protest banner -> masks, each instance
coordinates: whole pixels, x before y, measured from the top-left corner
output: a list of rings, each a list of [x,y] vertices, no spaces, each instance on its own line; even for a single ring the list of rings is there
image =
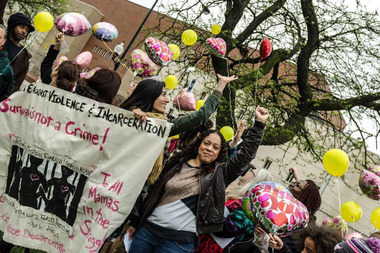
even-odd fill
[[[107,104],[102,103],[40,83],[23,86],[21,90],[0,103],[0,228],[4,233],[3,239],[13,244],[49,252],[98,252],[105,239],[121,224],[130,212],[156,160],[163,148],[171,127],[167,121],[149,118],[146,122],[141,122],[134,117],[133,113]]]

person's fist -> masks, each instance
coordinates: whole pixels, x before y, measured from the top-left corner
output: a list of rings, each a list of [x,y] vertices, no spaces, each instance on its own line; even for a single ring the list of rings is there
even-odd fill
[[[261,122],[264,123],[266,122],[269,116],[269,114],[268,110],[262,107],[258,106],[257,107],[255,112],[256,120]]]

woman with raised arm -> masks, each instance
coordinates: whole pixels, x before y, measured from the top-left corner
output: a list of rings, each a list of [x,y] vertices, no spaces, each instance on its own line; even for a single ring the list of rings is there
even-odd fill
[[[226,161],[226,144],[222,135],[218,131],[210,130],[203,132],[199,138],[180,154],[174,156],[166,165],[161,175],[155,184],[150,188],[141,208],[129,216],[129,222],[125,229],[133,239],[129,253],[135,253],[142,252],[146,253],[153,252],[193,252],[197,234],[212,233],[222,230],[224,219],[223,215],[225,196],[225,188],[240,175],[246,172],[248,165],[255,156],[263,135],[265,123],[270,113],[264,108],[256,107],[256,119],[254,125],[249,129],[241,148],[234,157]]]

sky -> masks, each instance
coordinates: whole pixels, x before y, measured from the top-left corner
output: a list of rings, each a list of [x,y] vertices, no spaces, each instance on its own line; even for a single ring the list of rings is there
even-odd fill
[[[380,0],[361,0],[361,1],[369,10],[373,10],[376,9],[380,11]],[[147,8],[151,8],[156,0],[129,0],[129,1],[145,7]],[[367,140],[368,149],[371,151],[376,153],[380,155],[380,146],[377,150],[376,147],[376,140],[377,139],[374,138]],[[375,129],[376,127],[372,121],[364,120],[362,126],[368,128],[367,130]],[[350,6],[354,9],[355,7],[356,0],[345,0],[345,3]],[[163,0],[159,0],[156,5],[155,9],[156,11],[158,10],[158,6],[161,4]],[[164,0],[167,2],[175,2],[175,0]],[[380,140],[378,140],[379,145],[380,144]],[[359,137],[359,135],[357,136],[353,136],[355,137]]]
[[[362,0],[368,8],[372,8],[380,10],[380,1],[378,0]],[[148,8],[152,8],[151,7],[155,1],[156,0],[142,0],[144,1],[138,0],[130,0],[128,1],[133,2],[142,6],[144,6]],[[354,6],[356,0],[346,0],[345,2],[350,5]],[[156,6],[161,5],[159,4],[163,1],[161,0],[159,0]],[[165,0],[168,2],[177,2],[174,0]],[[154,9],[157,10],[157,8]]]

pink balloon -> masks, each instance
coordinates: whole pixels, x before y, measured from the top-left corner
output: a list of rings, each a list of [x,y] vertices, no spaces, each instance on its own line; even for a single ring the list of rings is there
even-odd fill
[[[78,13],[72,12],[67,12],[69,13],[60,14],[62,15],[58,16],[54,22],[58,30],[69,36],[78,36],[83,34],[87,32],[91,29],[91,25],[88,21],[84,15]]]
[[[84,72],[80,73],[80,77],[83,78],[87,79],[91,77],[95,74],[96,71],[100,69],[100,67],[96,67],[87,72]]]
[[[380,177],[376,174],[371,171],[370,171],[363,169],[362,170],[359,177],[359,186],[364,194],[368,197],[373,199],[376,200],[380,200]]]
[[[144,45],[145,43],[145,48],[151,59],[152,61],[161,66],[165,66],[169,65],[173,58],[173,53],[172,51],[165,42],[159,40],[151,37],[150,37],[145,40]]]
[[[205,41],[208,46],[212,54],[213,54],[218,57],[224,57],[226,53],[226,45],[225,41],[221,38],[209,38]]]
[[[355,237],[356,238],[363,238],[361,234],[357,232],[352,232],[354,233],[351,233],[347,235],[346,235],[344,239],[346,240],[350,240]]]
[[[81,53],[75,57],[74,62],[78,65],[81,70],[83,70],[89,66],[92,59],[92,53],[88,51],[86,51]]]
[[[328,217],[323,220],[322,225],[342,232],[344,236],[345,235],[346,235],[348,231],[348,225],[347,223],[342,217],[338,215],[337,217],[331,218]]]
[[[144,51],[139,49],[136,49],[131,52],[131,67],[136,75],[142,77],[151,77],[155,75],[157,73],[158,69],[157,65],[152,61]]]
[[[277,183],[271,182],[261,182],[248,189],[242,200],[242,208],[247,217],[256,223],[260,224],[263,229],[268,233],[277,233],[280,235],[287,236],[304,227],[309,223],[309,214],[305,205],[293,197],[289,191],[283,186]]]
[[[174,99],[173,103],[175,107],[181,110],[188,111],[192,111],[196,110],[196,98],[193,92],[186,92],[187,89],[186,88],[181,91],[180,95],[175,98]]]
[[[61,56],[57,58],[53,65],[53,69],[58,68],[62,62],[66,61],[69,59],[65,56]]]

